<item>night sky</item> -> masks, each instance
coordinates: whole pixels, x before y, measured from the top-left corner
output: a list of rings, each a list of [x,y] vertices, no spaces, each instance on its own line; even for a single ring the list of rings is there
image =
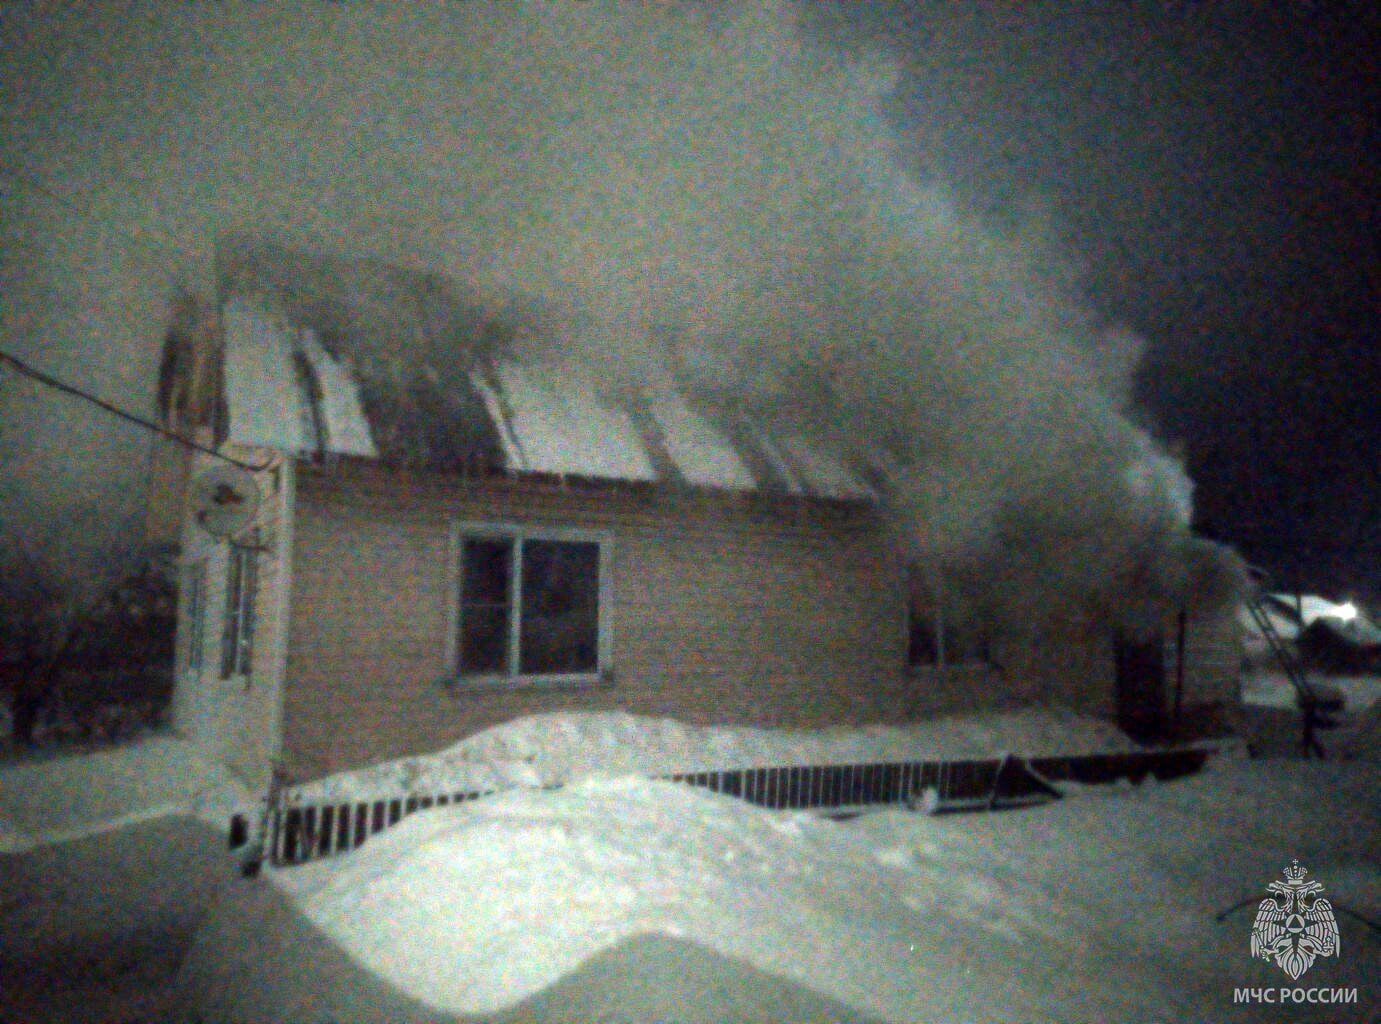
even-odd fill
[[[887,4],[851,19],[826,6],[824,19],[836,32],[843,24],[894,49],[908,71],[891,110],[899,129],[914,142],[917,162],[954,183],[968,201],[998,217],[1025,204],[1043,204],[1080,264],[1088,296],[1147,340],[1136,393],[1155,434],[1182,451],[1196,486],[1196,527],[1231,543],[1286,584],[1381,595],[1381,267],[1379,190],[1381,19],[1372,3],[1168,3],[964,5]]]
[[[1055,279],[1143,340],[1130,416],[1184,459],[1195,486],[1195,525],[1295,585],[1337,596],[1381,597],[1381,437],[1377,411],[1381,374],[1375,322],[1381,302],[1377,199],[1379,17],[1370,3],[853,4],[804,6],[800,29],[830,52],[891,57],[896,81],[882,105],[906,171],[995,232],[1040,230]],[[63,4],[5,4],[0,27],[0,348],[148,414],[166,301],[178,286],[203,287],[216,233],[257,222],[337,247],[365,245],[374,256],[411,252],[454,271],[465,248],[425,195],[444,194],[451,210],[470,201],[431,140],[418,141],[412,103],[369,76],[370,61],[440,62],[437,15],[419,16],[415,52],[392,52],[411,29],[375,4],[327,3],[290,17],[228,4],[146,6],[134,2],[75,12]],[[4,374],[0,376],[0,455],[8,529],[23,517],[111,522],[135,507],[146,440],[136,432]],[[312,90],[337,58],[353,64],[353,90],[313,92],[299,120],[256,100],[256,91]],[[424,84],[429,117],[458,83],[441,75]],[[607,14],[603,5],[566,0],[593,27]],[[503,18],[502,6],[473,2],[464,18]],[[699,5],[705,33],[722,32],[722,15]],[[350,230],[333,236],[332,210],[350,209]],[[267,194],[259,154],[270,154],[276,191]],[[314,160],[299,156],[298,137],[315,139]],[[473,161],[456,170],[477,191]]]

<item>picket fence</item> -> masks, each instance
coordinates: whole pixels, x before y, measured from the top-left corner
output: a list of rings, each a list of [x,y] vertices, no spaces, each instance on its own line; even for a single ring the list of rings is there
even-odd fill
[[[1123,779],[1138,782],[1149,776],[1164,780],[1198,772],[1210,753],[1202,747],[1106,754],[1031,758],[1008,756],[993,759],[784,766],[676,773],[658,778],[732,796],[768,809],[812,811],[842,818],[881,805],[897,805],[936,813],[1013,808],[1060,798],[1055,783],[1103,784]],[[269,800],[256,838],[249,821],[240,815],[231,824],[231,847],[246,850],[242,863],[246,874],[254,874],[265,859],[274,866],[296,865],[350,851],[412,814],[433,808],[452,806],[494,795],[498,790],[463,790],[446,792],[406,793],[352,802],[302,803],[289,792]]]

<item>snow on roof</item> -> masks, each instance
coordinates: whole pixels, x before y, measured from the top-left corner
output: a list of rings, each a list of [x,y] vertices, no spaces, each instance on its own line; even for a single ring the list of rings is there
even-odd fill
[[[503,401],[498,391],[479,372],[472,372],[470,376],[471,382],[483,401],[487,413],[497,428],[504,466],[512,471],[520,471],[526,467],[526,462],[516,434],[503,409]]]
[[[1321,618],[1335,618],[1342,621],[1349,621],[1357,617],[1357,609],[1349,603],[1334,602],[1317,595],[1303,594],[1272,593],[1267,596],[1273,607],[1282,610],[1296,620],[1306,626]]]
[[[758,484],[727,439],[703,418],[691,409],[677,392],[668,391],[657,396],[650,404],[650,412],[660,430],[667,454],[685,479],[692,484],[735,490],[751,490]]]
[[[225,387],[229,415],[228,440],[234,443],[272,448],[296,454],[322,451],[371,457],[378,456],[361,404],[359,386],[347,367],[327,353],[313,330],[299,328],[245,300],[233,299],[225,307],[223,319],[226,340]]]
[[[234,443],[266,447],[294,453],[311,450],[310,435],[304,431],[304,416],[311,413],[304,403],[293,360],[292,329],[286,322],[244,301],[232,300],[222,312],[226,342],[224,367],[226,399],[228,410],[228,440]]]
[[[327,447],[331,452],[369,457],[378,456],[361,403],[358,385],[346,367],[332,357],[322,346],[315,332],[308,328],[299,335],[300,348],[317,379],[320,396],[319,407],[324,423]]]
[[[521,366],[507,361],[497,367],[494,375],[501,400],[487,407],[501,425],[501,436],[511,436],[515,452],[505,449],[506,457],[516,453],[520,460],[507,466],[512,470],[626,480],[653,480],[657,477],[629,414],[600,400],[587,376],[571,370],[533,364]]]
[[[246,294],[230,297],[224,307],[225,386],[229,415],[228,441],[299,454],[334,453],[441,469],[495,470],[628,481],[675,481],[698,487],[868,500],[876,497],[835,457],[798,437],[776,437],[761,425],[720,422],[674,387],[665,386],[654,396],[611,396],[580,368],[484,353],[448,350],[422,338],[400,346],[352,328],[345,333],[324,332],[305,322],[303,307]],[[349,322],[339,314],[322,322]]]
[[[787,438],[782,441],[782,447],[794,464],[795,470],[809,492],[844,498],[859,498],[870,499],[875,497],[874,492],[854,476],[841,461],[797,438]]]
[[[1274,605],[1264,604],[1260,607],[1273,629],[1282,639],[1292,641],[1297,638],[1301,630],[1298,620],[1294,615],[1287,615]],[[1242,606],[1237,609],[1236,617],[1238,624],[1247,637],[1264,642],[1265,639],[1254,616],[1246,606]]]
[[[774,474],[781,479],[788,493],[796,495],[804,494],[806,489],[798,475],[781,450],[764,431],[753,429],[754,440]]]

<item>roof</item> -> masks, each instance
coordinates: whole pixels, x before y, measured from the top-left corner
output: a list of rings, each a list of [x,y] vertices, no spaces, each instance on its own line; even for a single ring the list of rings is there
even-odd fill
[[[1359,650],[1381,650],[1381,628],[1373,624],[1364,617],[1359,616],[1347,621],[1334,617],[1320,617],[1310,624],[1301,634],[1301,640],[1309,640],[1316,643],[1325,642]]]
[[[506,331],[450,283],[393,267],[350,267],[351,279],[337,268],[294,263],[296,276],[275,258],[272,274],[244,261],[222,280],[223,377],[228,441],[304,456],[340,454],[450,471],[540,474],[845,499],[871,499],[875,494],[843,460],[801,436],[785,432],[749,415],[714,409],[667,382],[634,390],[606,388],[588,369],[565,362],[520,357],[502,342]]]
[[[1309,594],[1267,593],[1265,597],[1267,604],[1279,613],[1287,616],[1297,624],[1307,626],[1321,619],[1335,619],[1341,622],[1357,618],[1357,609],[1349,603],[1337,603],[1317,595]]]

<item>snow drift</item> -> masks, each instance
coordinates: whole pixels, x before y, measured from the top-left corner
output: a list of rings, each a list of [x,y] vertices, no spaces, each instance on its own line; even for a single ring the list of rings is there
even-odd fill
[[[776,766],[846,764],[927,759],[993,758],[1008,753],[1030,757],[1127,751],[1137,749],[1125,735],[1107,722],[1063,710],[1035,708],[1004,713],[947,717],[903,727],[800,731],[718,726],[703,727],[623,713],[557,713],[529,716],[493,727],[433,755],[406,758],[293,786],[290,796],[306,802],[348,801],[403,794],[552,786],[599,774],[628,773],[657,776],[688,772]]]
[[[176,1005],[225,1019],[364,1020],[573,1019],[561,1005],[591,1006],[590,984],[611,983],[618,995],[609,1019],[725,1020],[716,987],[681,994],[684,1005],[668,1004],[665,989],[634,984],[643,937],[666,936],[694,963],[715,957],[729,977],[745,967],[794,991],[812,992],[847,1009],[839,1018],[911,1021],[1258,1019],[1260,1009],[1233,1004],[1233,986],[1279,984],[1278,970],[1248,955],[1249,913],[1217,924],[1213,914],[1260,889],[1295,856],[1326,884],[1335,904],[1373,915],[1378,910],[1377,779],[1335,766],[1297,763],[1268,766],[1233,760],[1192,781],[1095,793],[1032,811],[942,819],[890,811],[845,824],[758,808],[691,788],[637,778],[593,777],[556,791],[524,790],[414,816],[346,857],[266,874],[276,897],[258,886],[229,898],[187,960]],[[1344,1019],[1363,1019],[1375,994],[1366,940],[1354,922],[1343,924],[1344,958],[1316,966],[1317,985],[1362,986],[1360,1003],[1333,1010]],[[626,969],[621,981],[593,966],[612,954]],[[666,984],[665,963],[651,969]]]

